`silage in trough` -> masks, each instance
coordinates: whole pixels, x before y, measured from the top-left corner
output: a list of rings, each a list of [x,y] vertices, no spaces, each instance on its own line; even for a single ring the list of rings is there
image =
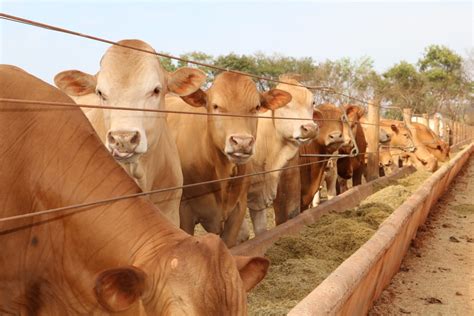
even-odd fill
[[[423,171],[418,171],[402,179],[396,180],[388,186],[371,195],[356,208],[340,212],[333,212],[323,216],[315,223],[305,228],[297,235],[291,235],[282,237],[266,252],[266,256],[272,261],[269,272],[265,278],[249,295],[249,315],[284,315],[315,288],[338,266],[372,236],[379,226],[396,208],[402,204],[431,173]]]

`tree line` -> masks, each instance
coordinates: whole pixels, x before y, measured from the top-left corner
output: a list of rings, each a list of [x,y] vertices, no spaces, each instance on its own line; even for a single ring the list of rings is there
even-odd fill
[[[277,79],[282,74],[297,74],[299,81],[307,85],[331,87],[337,91],[359,99],[370,100],[375,99],[380,101],[382,105],[391,105],[403,107],[410,107],[414,113],[426,113],[433,114],[438,112],[449,118],[474,124],[474,49],[470,50],[465,59],[447,47],[439,45],[429,45],[424,51],[416,64],[402,61],[394,65],[384,72],[378,73],[374,68],[373,60],[367,56],[356,59],[344,58],[319,62],[310,57],[296,58],[278,54],[268,55],[260,52],[252,55],[240,55],[232,53],[226,55],[214,56],[201,52],[193,52],[182,54],[181,58],[214,65],[225,68],[247,72],[260,76]],[[169,72],[184,66],[196,67],[204,71],[208,76],[208,81],[212,81],[217,71],[209,68],[163,58],[161,63]],[[329,102],[337,104],[358,103],[348,98],[325,92],[316,92],[315,93],[317,103]],[[264,90],[274,86],[271,82],[256,79],[258,88]],[[401,119],[401,112],[394,110],[386,110],[384,116],[392,118]]]

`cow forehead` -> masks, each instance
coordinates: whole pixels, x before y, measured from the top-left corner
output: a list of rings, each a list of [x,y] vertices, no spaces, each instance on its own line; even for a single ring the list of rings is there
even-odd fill
[[[208,91],[208,94],[211,101],[221,106],[236,107],[254,107],[260,103],[260,94],[257,89],[255,83],[248,77],[237,74],[225,72],[217,76],[212,86]]]
[[[113,46],[106,51],[101,61],[101,68],[98,77],[98,85],[104,84],[108,86],[119,87],[128,87],[149,88],[157,86],[164,86],[166,78],[165,73],[157,57],[151,54],[119,46]],[[118,43],[125,43],[124,45],[135,47],[149,51],[154,52],[153,48],[144,42],[133,40],[135,41],[123,41]]]
[[[297,86],[279,83],[276,87],[276,88],[287,92],[291,94],[292,98],[292,99],[289,104],[295,105],[299,107],[306,107],[310,104],[312,103],[313,98],[313,94],[306,88],[301,86]],[[295,79],[294,81],[295,84],[299,84]]]

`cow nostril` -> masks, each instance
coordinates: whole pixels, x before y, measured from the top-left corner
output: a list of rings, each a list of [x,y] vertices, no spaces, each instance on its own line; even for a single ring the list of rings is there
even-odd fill
[[[135,135],[131,138],[130,143],[133,145],[138,145],[140,141],[140,134],[139,132],[135,132]]]
[[[107,137],[107,139],[109,143],[110,144],[114,145],[116,143],[116,139],[114,137],[111,132],[108,132]]]
[[[238,145],[238,141],[233,137],[235,136],[231,136],[230,139],[231,144],[234,145]]]
[[[256,139],[252,137],[252,139],[251,137],[248,143],[248,146],[252,146],[254,144],[255,140]]]

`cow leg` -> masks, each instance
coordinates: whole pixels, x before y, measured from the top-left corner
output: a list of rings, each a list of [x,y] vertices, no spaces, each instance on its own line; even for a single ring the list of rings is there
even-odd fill
[[[344,192],[348,190],[348,187],[347,180],[341,177],[338,177],[338,180],[337,180],[340,192],[338,194],[344,193]]]
[[[235,246],[237,242],[237,238],[239,234],[240,228],[243,222],[245,216],[245,212],[247,208],[246,198],[240,200],[235,207],[231,212],[228,218],[225,222],[223,230],[221,237],[225,243],[229,248]]]
[[[260,210],[249,210],[252,221],[254,232],[256,236],[261,234],[266,231],[267,227],[267,222],[266,209]]]
[[[328,200],[330,200],[336,196],[337,194],[336,184],[337,182],[337,165],[334,163],[329,169],[325,177],[326,187],[327,185],[327,190]]]
[[[188,206],[186,202],[181,202],[180,209],[179,208],[180,222],[180,228],[189,234],[194,235],[195,222],[196,222],[194,215],[190,206]]]
[[[353,187],[361,184],[362,183],[362,179],[363,171],[364,168],[361,167],[353,171],[353,178],[352,176],[353,183]]]
[[[298,168],[290,168],[282,171],[278,185],[277,192],[275,199],[273,202],[273,206],[275,214],[275,224],[278,225],[284,223],[290,218],[297,216],[300,212],[300,195],[301,193],[300,172]],[[294,166],[298,164],[298,154],[297,156],[288,162],[287,166]]]
[[[320,195],[321,189],[317,191],[314,196],[310,207],[315,208],[313,207],[317,207],[320,203]]]

